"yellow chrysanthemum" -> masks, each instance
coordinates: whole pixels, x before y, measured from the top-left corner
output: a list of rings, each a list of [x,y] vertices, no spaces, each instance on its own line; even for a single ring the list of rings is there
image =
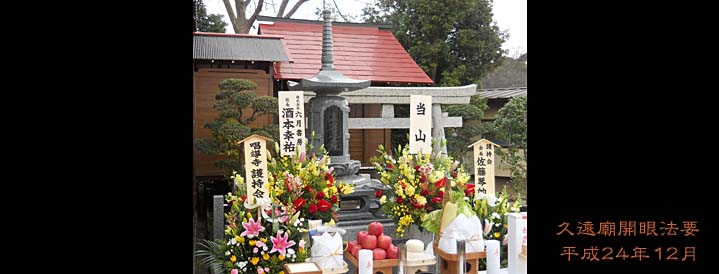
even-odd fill
[[[427,202],[426,197],[419,195],[415,195],[415,199],[419,205],[420,205],[424,206],[426,203]]]
[[[500,234],[499,232],[494,232],[494,236],[495,238],[499,238]]]
[[[461,183],[461,184],[465,184],[469,181],[470,177],[469,174],[465,173],[461,172],[463,173],[459,173],[457,177],[457,181]]]
[[[262,258],[266,261],[267,259],[268,261],[270,257],[268,253],[265,253]]]
[[[230,258],[230,261],[233,263],[235,263],[237,260],[236,256],[234,255],[233,254]]]
[[[405,191],[406,195],[410,196],[414,195],[415,190],[414,186],[413,186],[409,184],[408,184],[405,189]]]
[[[255,246],[256,242],[255,240],[250,240],[249,242],[249,246]]]
[[[251,257],[253,258],[249,261],[254,265],[258,265],[257,264],[259,261],[260,260],[259,257]]]
[[[260,238],[260,241],[264,243],[268,242],[267,241],[267,238]]]
[[[350,194],[354,192],[354,186],[350,184],[343,184],[342,189],[343,194],[346,194],[344,195]]]
[[[279,254],[278,258],[281,262],[282,261],[285,259],[285,256],[281,254]]]
[[[276,187],[275,189],[274,187],[272,191],[275,196],[279,196],[283,194],[284,194],[284,192],[283,188],[279,187]]]
[[[406,215],[402,217],[401,217],[399,221],[399,224],[405,226],[409,226],[413,221],[412,216],[410,215]]]
[[[444,177],[445,176],[443,172],[438,170],[435,171],[431,173],[429,178],[430,182],[435,182]]]
[[[404,192],[401,187],[402,186],[398,186],[395,191],[396,195],[404,198],[405,196]]]

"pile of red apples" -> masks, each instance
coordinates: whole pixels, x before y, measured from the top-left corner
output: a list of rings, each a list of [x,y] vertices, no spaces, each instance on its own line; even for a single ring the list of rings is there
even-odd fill
[[[359,251],[362,249],[373,250],[373,260],[396,259],[398,258],[398,248],[392,244],[392,237],[383,234],[383,225],[378,222],[369,223],[368,231],[359,231],[355,240],[348,242],[348,251],[356,258],[358,258]]]

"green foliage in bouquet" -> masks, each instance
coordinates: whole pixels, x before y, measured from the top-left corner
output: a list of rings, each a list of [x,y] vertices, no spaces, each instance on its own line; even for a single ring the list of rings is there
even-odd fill
[[[450,194],[448,201],[453,203],[457,206],[456,217],[460,214],[464,214],[468,218],[476,214],[471,205],[471,203],[465,196],[464,191],[455,190],[453,189]],[[428,214],[422,219],[422,223],[421,227],[433,233],[438,233],[440,229],[442,214],[443,209],[438,209],[433,211]]]

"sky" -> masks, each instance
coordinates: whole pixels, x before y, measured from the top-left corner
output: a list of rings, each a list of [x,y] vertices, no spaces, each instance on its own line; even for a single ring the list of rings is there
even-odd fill
[[[503,44],[502,48],[508,51],[508,56],[517,57],[522,53],[527,53],[527,0],[493,0],[493,9],[494,19],[501,30],[506,30],[509,34],[508,40]],[[363,8],[368,4],[373,3],[373,0],[335,0],[341,13],[345,15],[355,15],[359,20]],[[322,0],[311,0],[301,6],[292,17],[296,19],[306,19],[315,20],[319,19],[315,12],[317,8],[322,6]],[[217,13],[224,15],[224,19],[228,23],[227,32],[233,33],[232,27],[230,23],[222,0],[203,0],[206,6],[208,14]],[[274,0],[278,4],[273,8],[271,4],[272,0],[265,0],[265,9],[260,15],[272,16],[276,16],[276,11],[279,7],[279,0]],[[291,8],[297,0],[291,0],[286,10],[292,9]],[[325,0],[326,4],[330,5],[334,5],[333,0]],[[250,31],[250,33],[256,34],[256,28]],[[234,1],[229,1],[234,5]],[[253,3],[250,7],[254,7]]]

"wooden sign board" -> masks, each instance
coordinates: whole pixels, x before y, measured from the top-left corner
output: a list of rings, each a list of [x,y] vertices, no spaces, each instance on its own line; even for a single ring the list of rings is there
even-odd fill
[[[421,152],[423,154],[430,154],[432,151],[432,96],[420,95],[411,95],[410,100],[410,128],[409,132],[410,136],[409,143],[409,152],[413,154]]]
[[[496,164],[495,159],[495,147],[501,147],[494,143],[485,139],[481,139],[468,147],[474,147],[474,162],[475,184],[475,195],[480,191],[486,194],[495,194],[495,168]]]
[[[266,186],[268,182],[267,157],[267,141],[269,139],[260,135],[255,134],[248,137],[238,143],[244,144],[245,175],[245,179],[247,187],[247,197],[250,204],[254,204],[254,199],[269,198],[269,194]]]
[[[305,130],[304,107],[303,91],[280,91],[278,94],[279,120],[280,136],[279,140],[281,156],[292,156],[298,153],[305,151],[306,140]]]

